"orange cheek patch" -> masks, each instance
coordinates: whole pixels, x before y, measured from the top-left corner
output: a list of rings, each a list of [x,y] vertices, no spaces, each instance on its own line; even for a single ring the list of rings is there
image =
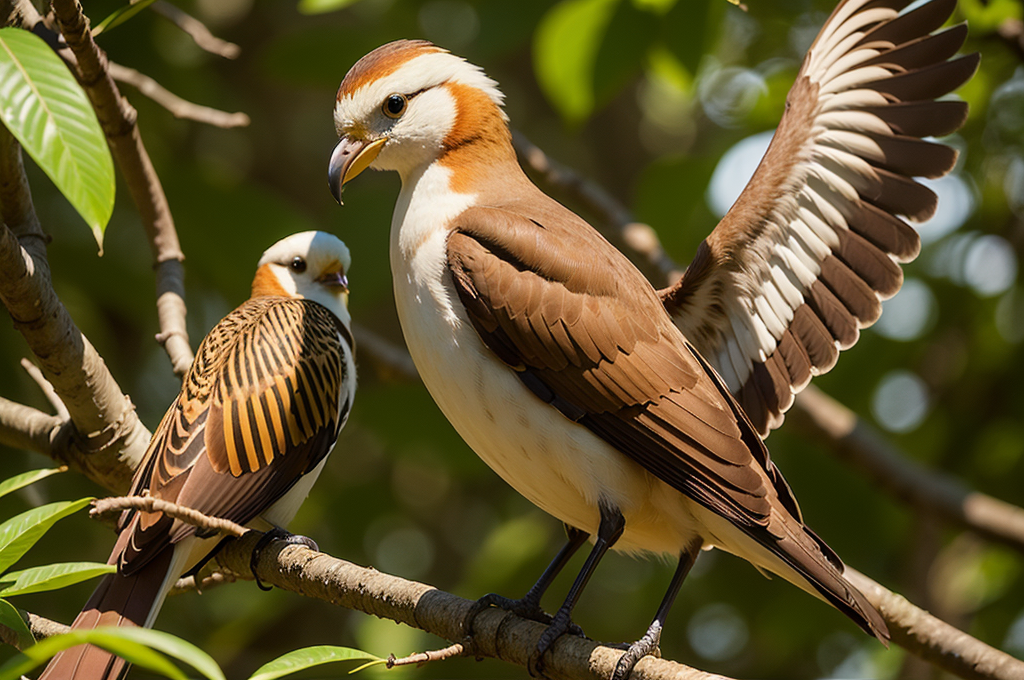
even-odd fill
[[[252,284],[251,297],[271,296],[292,297],[284,287],[268,263],[258,268]]]

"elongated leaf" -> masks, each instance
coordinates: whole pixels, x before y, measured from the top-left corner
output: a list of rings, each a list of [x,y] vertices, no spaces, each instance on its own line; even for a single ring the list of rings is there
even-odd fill
[[[298,7],[299,12],[305,14],[316,14],[325,13],[342,9],[354,4],[359,0],[299,0]]]
[[[116,633],[120,638],[132,641],[149,647],[162,653],[187,663],[209,680],[225,680],[225,676],[216,662],[208,654],[198,647],[182,639],[165,632],[144,628],[118,628],[106,630],[112,633]]]
[[[26,511],[4,522],[0,527],[0,573],[5,571],[26,553],[56,522],[88,505],[92,498],[85,498],[75,501],[56,502]]]
[[[323,645],[304,648],[292,651],[262,666],[251,676],[248,680],[274,680],[310,668],[329,663],[344,661],[370,661],[372,664],[364,664],[360,669],[369,665],[386,662],[385,660],[361,650],[344,647]]]
[[[18,635],[19,646],[23,648],[30,646],[35,642],[34,638],[28,626],[18,610],[12,604],[5,600],[0,599],[0,623],[14,631]]]
[[[98,576],[116,571],[116,566],[107,564],[88,562],[52,564],[9,573],[0,578],[0,597],[5,597],[54,590],[78,583]]]
[[[594,70],[601,42],[619,0],[563,0],[544,16],[536,31],[533,47],[534,67],[539,84],[547,97],[564,118],[571,122],[578,122],[586,118],[593,110],[595,101]]]
[[[0,680],[16,680],[33,669],[41,665],[61,651],[82,644],[89,643],[107,650],[127,660],[132,664],[158,673],[174,680],[189,680],[185,674],[160,653],[142,643],[123,635],[126,631],[139,629],[98,628],[90,630],[74,630],[68,633],[50,637],[26,649],[0,667]]]
[[[103,232],[113,210],[115,185],[112,160],[106,141],[87,96],[62,61],[41,38],[27,31],[15,28],[0,28],[0,118],[9,130],[89,225],[102,251]]]
[[[98,24],[92,31],[92,35],[95,37],[120,25],[151,5],[156,1],[154,0],[137,0],[114,11]]]
[[[8,494],[42,479],[65,470],[67,468],[51,468],[30,471],[16,475],[7,479],[0,483],[0,497]]]

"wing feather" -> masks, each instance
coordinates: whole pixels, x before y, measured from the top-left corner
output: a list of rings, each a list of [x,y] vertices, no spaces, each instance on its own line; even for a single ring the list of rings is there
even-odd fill
[[[897,263],[912,260],[921,249],[918,235],[904,219],[925,220],[936,212],[936,195],[913,178],[943,176],[955,166],[955,149],[921,137],[948,134],[964,123],[968,105],[959,101],[934,101],[967,81],[977,68],[978,55],[954,56],[968,34],[964,24],[939,31],[955,7],[955,0],[932,0],[906,12],[907,0],[848,0],[837,7],[811,47],[787,99],[787,110],[764,159],[738,200],[701,247],[681,281],[659,294],[676,324],[701,354],[712,361],[762,437],[779,424],[794,395],[815,375],[829,371],[841,350],[856,344],[860,329],[873,324],[881,312],[881,301],[897,293],[904,277]]]

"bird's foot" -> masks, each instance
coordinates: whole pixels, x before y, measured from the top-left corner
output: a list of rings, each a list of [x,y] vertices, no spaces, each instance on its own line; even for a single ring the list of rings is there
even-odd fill
[[[553,618],[540,607],[539,598],[532,591],[522,598],[516,599],[509,598],[493,593],[487,594],[476,601],[463,620],[463,631],[466,636],[472,636],[473,621],[483,611],[492,606],[524,618],[546,625],[552,624]],[[571,626],[567,632],[580,637],[586,636],[580,627],[570,621]]]
[[[550,624],[538,641],[537,646],[528,663],[528,670],[532,677],[544,677],[544,655],[551,647],[559,637],[566,633],[578,634],[582,636],[582,632],[571,619],[571,614],[569,608],[561,607],[552,619]]]
[[[650,655],[660,656],[659,646],[662,629],[660,622],[656,621],[651,624],[648,630],[641,639],[633,643],[620,658],[610,680],[626,680],[639,660],[645,656]]]
[[[257,566],[263,550],[273,541],[280,540],[290,545],[302,545],[315,551],[319,551],[318,546],[314,540],[305,536],[293,534],[279,527],[274,527],[262,535],[253,549],[250,560],[250,569],[257,585],[261,590],[270,591],[273,587],[263,583],[257,574]]]

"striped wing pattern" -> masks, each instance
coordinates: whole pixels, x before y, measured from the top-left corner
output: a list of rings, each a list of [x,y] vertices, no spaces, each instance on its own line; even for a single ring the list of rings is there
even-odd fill
[[[910,0],[848,0],[836,8],[810,49],[788,98],[786,111],[765,158],[735,204],[703,244],[681,281],[659,294],[684,335],[712,363],[762,436],[782,423],[783,415],[812,376],[831,370],[840,352],[856,343],[860,329],[873,324],[881,313],[881,301],[895,295],[902,283],[901,263],[915,258],[920,248],[919,236],[900,216],[922,221],[935,213],[937,197],[912,177],[940,177],[951,170],[957,157],[953,148],[920,138],[951,133],[965,121],[968,106],[963,101],[935,101],[970,79],[978,64],[977,54],[952,58],[968,34],[965,24],[934,33],[949,17],[957,0],[934,0],[902,14]]]
[[[204,339],[178,398],[157,429],[146,457],[135,477],[132,494],[143,492],[245,525],[283,496],[301,476],[312,470],[329,453],[346,419],[354,387],[354,376],[347,375],[347,355],[353,350],[349,331],[325,308],[311,301],[278,297],[257,297],[246,302],[221,321]],[[120,564],[127,573],[145,563],[162,547],[195,533],[194,527],[154,514],[142,514]],[[121,519],[122,528],[134,517],[128,512]]]

